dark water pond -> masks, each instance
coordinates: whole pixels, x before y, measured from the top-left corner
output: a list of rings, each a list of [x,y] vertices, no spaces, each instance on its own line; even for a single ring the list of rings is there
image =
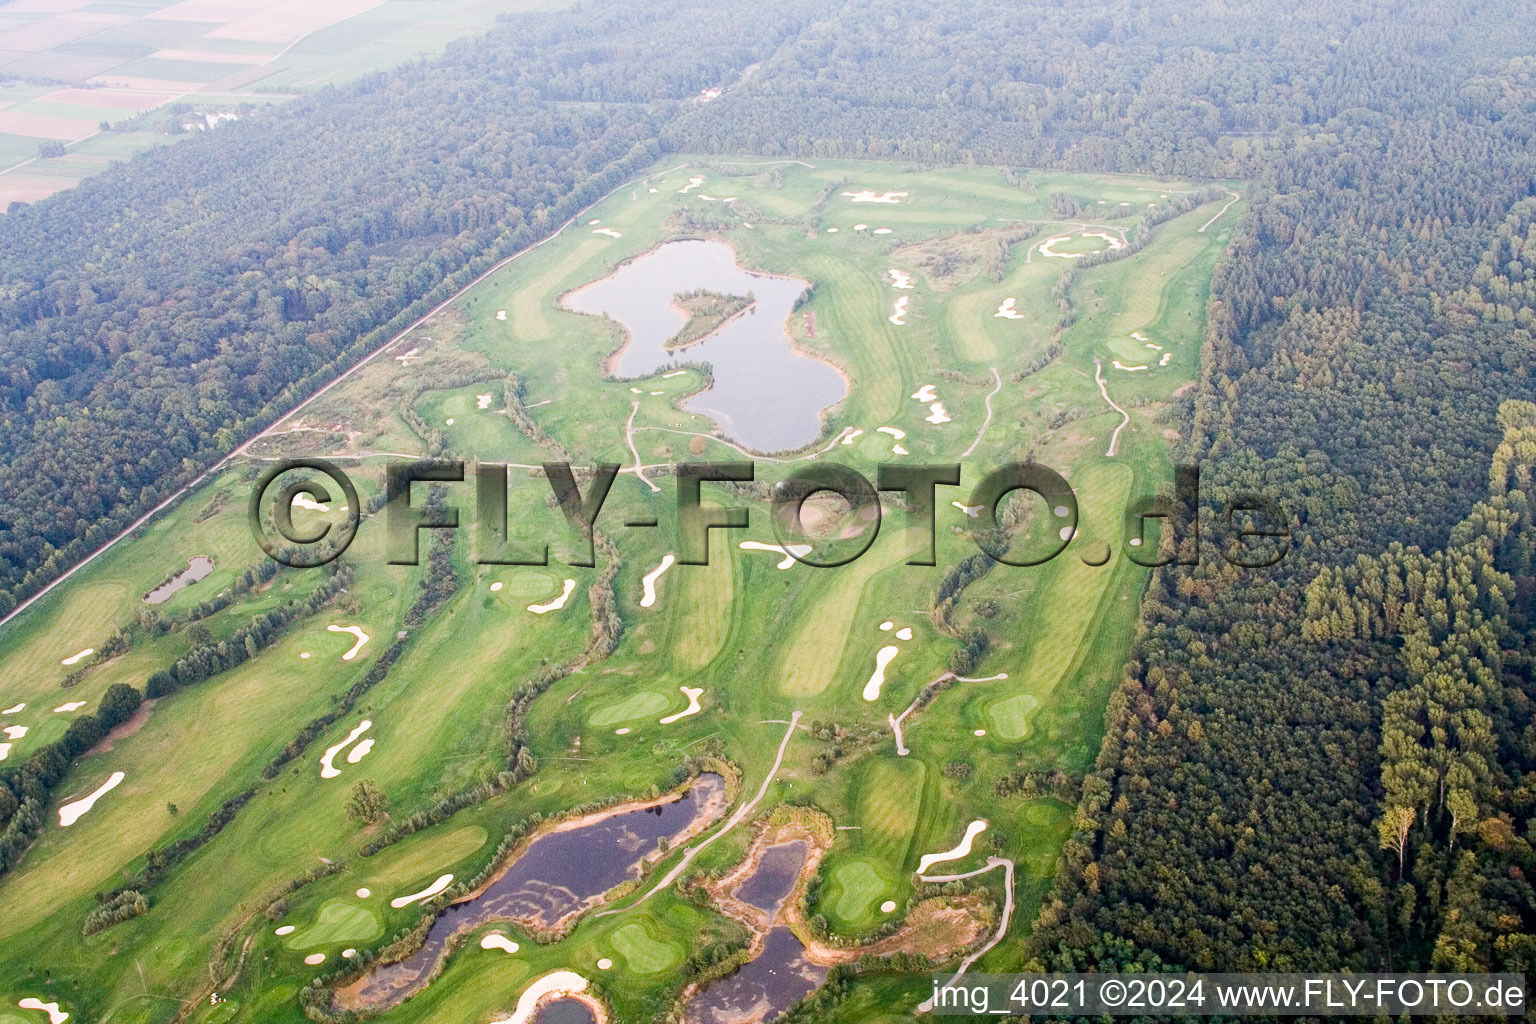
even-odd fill
[[[585,1003],[572,999],[558,999],[541,1008],[536,1016],[534,1024],[595,1024],[595,1017]]]
[[[145,595],[143,599],[148,604],[155,605],[163,603],[180,590],[200,581],[210,575],[215,567],[213,560],[205,556],[196,556],[190,559],[186,568]]]
[[[592,315],[609,315],[626,329],[628,342],[611,367],[619,377],[640,377],[682,361],[709,361],[714,371],[713,387],[683,403],[688,411],[710,416],[729,437],[750,448],[766,452],[797,448],[814,440],[821,428],[820,412],[846,396],[843,376],[828,364],[793,351],[785,326],[807,281],[750,272],[737,265],[732,248],[719,241],[689,240],[666,243],[608,276],[565,296],[565,307]],[[724,294],[755,297],[755,305],[704,341],[673,353],[663,347],[686,323],[686,316],[671,303],[675,295],[701,288]]]
[[[770,1020],[817,988],[825,979],[827,970],[806,960],[801,943],[786,926],[772,927],[758,956],[732,974],[711,983],[689,1000],[686,1017],[689,1024],[739,1024]],[[737,889],[737,899],[774,914],[792,889],[808,852],[804,841],[792,841],[767,848],[756,871]]]
[[[397,1003],[419,988],[443,953],[446,942],[453,935],[493,921],[528,922],[547,927],[589,904],[625,879],[638,877],[642,858],[657,847],[658,838],[674,839],[698,819],[714,820],[726,809],[725,784],[721,776],[706,772],[679,799],[652,808],[618,813],[583,826],[552,832],[538,838],[477,896],[446,908],[434,922],[421,949],[403,961],[374,969],[357,992],[362,1003],[372,1007]]]

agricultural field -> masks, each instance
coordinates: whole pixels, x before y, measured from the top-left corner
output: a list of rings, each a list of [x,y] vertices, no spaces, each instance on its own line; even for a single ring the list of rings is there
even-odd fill
[[[1082,774],[1098,753],[1107,701],[1120,678],[1148,571],[1133,561],[1126,509],[1170,485],[1178,404],[1198,373],[1209,277],[1245,204],[1225,187],[1120,176],[672,156],[596,203],[547,242],[507,262],[246,447],[219,473],[0,628],[0,727],[19,727],[0,772],[24,761],[119,684],[134,686],[279,611],[287,620],[246,644],[244,659],[152,700],[70,764],[46,801],[42,834],[0,884],[0,1022],[45,1020],[21,1000],[55,1003],[76,1022],[299,1022],[335,1007],[367,1008],[383,1021],[505,1021],[537,980],[556,971],[612,1020],[650,1021],[709,988],[725,954],[759,955],[761,921],[701,883],[727,877],[773,828],[811,850],[772,921],[789,927],[819,965],[870,950],[887,966],[858,973],[836,1021],[908,1020],[930,985],[910,957],[933,952],[946,965],[985,948],[974,970],[1014,970],[1069,833]],[[461,931],[408,999],[370,996],[374,963],[412,954],[446,904],[464,913],[512,860],[559,837],[549,822],[623,801],[666,801],[701,772],[727,776],[726,803],[626,853],[646,860],[643,879],[602,889],[555,929],[494,913]],[[768,488],[800,469],[839,464],[875,480],[878,465],[960,464],[961,485],[938,487],[933,565],[914,565],[930,535],[889,491],[869,550],[835,569],[797,562],[774,531]],[[263,558],[247,527],[248,494],[272,459],[325,457],[347,471],[364,506],[356,540],[333,569],[283,569],[251,583]],[[664,286],[619,293],[610,274],[645,271],[674,242],[757,276],[752,302],[703,341],[630,373],[622,318],[649,302],[660,338],[675,295],[717,285],[686,259]],[[474,479],[440,485],[463,529],[421,532],[419,565],[392,564],[382,499],[386,463],[426,456],[508,465],[506,544],[478,530]],[[1058,471],[1074,490],[1078,518],[1024,491],[1002,501],[999,533],[1016,561],[1062,547],[1056,558],[1025,568],[976,558],[974,488],[992,469],[1029,459]],[[680,561],[675,464],[751,461],[752,484],[704,483],[705,505],[748,509],[746,528],[710,530],[708,566]],[[555,507],[541,463],[563,461],[621,466],[596,523],[595,565],[578,565],[587,543]],[[809,393],[783,389],[774,367],[827,374],[843,396],[811,409],[807,436],[756,448],[749,439],[765,402],[788,411]],[[806,504],[808,533],[835,546],[869,525],[822,492]],[[82,935],[97,901],[124,887],[143,895],[148,910]],[[202,555],[213,573],[152,606],[143,597]],[[340,521],[340,495],[297,499],[295,522]],[[388,815],[362,821],[347,808],[363,779],[387,799]],[[788,279],[792,305],[780,310],[766,283]],[[751,362],[724,346],[758,340]],[[612,316],[573,311],[585,302],[609,304]],[[943,891],[924,880],[969,875]],[[74,804],[119,777],[84,810]]]
[[[338,3],[307,4],[281,0],[127,0],[90,4],[69,0],[13,0],[0,6],[0,213],[12,202],[32,202],[50,195],[140,150],[207,129],[267,104],[442,51],[450,41],[489,30],[501,13],[557,8],[561,0],[344,0]],[[64,152],[42,159],[39,146],[60,143]]]

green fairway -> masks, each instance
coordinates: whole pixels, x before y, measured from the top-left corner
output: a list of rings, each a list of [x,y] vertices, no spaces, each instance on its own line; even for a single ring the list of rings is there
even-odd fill
[[[288,936],[283,945],[290,949],[306,951],[325,945],[337,943],[362,944],[382,935],[383,926],[378,913],[354,900],[341,899],[322,904],[313,922]]]
[[[637,719],[650,717],[666,710],[670,702],[664,695],[649,691],[643,691],[632,695],[622,701],[602,708],[593,714],[589,720],[592,725],[600,727]]]
[[[1012,740],[1021,739],[1029,735],[1030,729],[1028,716],[1040,703],[1039,699],[1029,694],[1018,694],[987,704],[987,715],[994,731],[1003,739]]]

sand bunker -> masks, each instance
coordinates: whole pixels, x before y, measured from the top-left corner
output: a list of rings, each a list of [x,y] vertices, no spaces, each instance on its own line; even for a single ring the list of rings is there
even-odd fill
[[[894,444],[892,448],[892,454],[901,455],[907,455],[911,453],[900,444]]]
[[[418,354],[419,348],[412,348],[407,352],[393,357],[404,366],[409,366],[408,360]],[[505,317],[497,317],[501,319]]]
[[[67,702],[53,709],[55,713],[65,713],[74,711],[86,705],[87,701],[74,701]]]
[[[596,964],[599,970],[609,970],[613,965],[613,961],[609,958],[604,957],[599,959]]]
[[[600,219],[592,219],[587,222],[588,226],[594,226],[600,223]]]
[[[826,229],[826,233],[838,233],[839,229],[835,227],[831,227]]]
[[[969,518],[979,518],[980,512],[985,508],[982,505],[972,506],[967,505],[960,501],[952,501],[952,505],[966,514]]]
[[[355,956],[357,952],[355,948],[346,948],[340,954],[343,959],[351,959]]]
[[[978,737],[982,737],[986,735],[986,729],[977,729],[973,731],[973,735]]]
[[[684,370],[677,370],[662,375],[661,379],[668,379],[683,375],[688,372]]]
[[[882,913],[892,913],[896,908],[897,904],[891,900],[887,900],[882,903],[880,909]]]
[[[324,504],[316,502],[306,493],[302,492],[294,495],[291,503],[291,507],[320,512],[329,512],[328,506]]]
[[[689,707],[682,711],[659,719],[660,724],[666,725],[700,712],[701,706],[698,699],[704,692],[703,688],[681,686],[680,690],[689,699]]]
[[[357,726],[341,741],[326,749],[321,759],[321,778],[337,778],[342,773],[333,764],[333,758],[371,727],[371,720],[364,720]]]
[[[0,743],[0,761],[4,761],[9,755],[12,745],[11,743],[6,742],[4,743]]]
[[[91,809],[100,798],[120,784],[126,778],[123,772],[117,771],[112,773],[106,781],[88,796],[59,807],[59,819],[61,827],[70,827]]]
[[[94,653],[95,649],[89,646],[76,654],[61,660],[61,665],[70,666],[75,664]]]
[[[1141,331],[1138,330],[1131,332],[1131,337],[1135,340],[1146,342],[1150,339]]]
[[[371,890],[365,887],[356,890],[356,896],[361,899],[368,899],[371,895]]]
[[[555,598],[548,602],[540,604],[530,604],[526,610],[535,614],[542,614],[563,608],[574,591],[576,584],[576,579],[567,578],[564,582],[562,592]]]
[[[922,384],[919,389],[910,396],[911,398],[924,403],[933,402],[936,398],[935,386],[930,384]]]
[[[902,296],[896,300],[893,306],[893,314],[887,319],[894,325],[905,325],[905,318],[907,311],[908,301],[908,297]]]
[[[1042,256],[1071,259],[1082,258],[1086,253],[1059,253],[1052,250],[1051,246],[1070,240],[1071,235],[1059,235],[1048,239],[1039,245],[1038,250]]]
[[[656,600],[655,584],[659,579],[675,562],[675,554],[668,552],[662,559],[659,565],[643,576],[642,581],[643,592],[640,606],[644,608],[652,607]]]
[[[1134,372],[1148,369],[1147,365],[1128,366],[1122,363],[1118,360],[1113,360],[1112,364],[1115,368],[1123,371]]]
[[[1064,526],[1059,531],[1059,537],[1064,542],[1069,542],[1075,535],[1075,529],[1070,526]]]
[[[781,570],[790,568],[801,557],[810,553],[813,549],[811,545],[802,545],[794,544],[785,546],[752,541],[742,541],[739,546],[742,550],[755,551],[767,551],[784,555],[783,559],[775,567]]]
[[[0,730],[3,731],[8,739],[14,741],[23,738],[28,732],[28,726],[15,725],[6,727]]]
[[[847,434],[840,442],[844,445],[851,445],[855,439],[865,432],[861,429],[854,429]]]
[[[862,190],[858,192],[843,192],[842,196],[849,197],[853,203],[875,203],[892,204],[899,203],[900,199],[907,197],[909,193],[905,191],[889,191],[879,195],[871,190]]]
[[[981,818],[971,822],[967,827],[965,835],[959,844],[951,850],[941,853],[923,855],[915,872],[922,876],[934,864],[960,859],[970,854],[974,838],[987,828],[987,822]]]
[[[622,237],[621,233],[612,229],[606,227],[594,229],[593,233],[617,239]]]
[[[441,875],[431,884],[418,892],[396,898],[391,901],[391,908],[400,909],[411,904],[427,900],[446,890],[455,878],[450,872]]]
[[[491,592],[498,592],[502,589],[503,583],[499,581],[491,584],[490,588],[489,588]]]
[[[930,406],[930,414],[924,419],[928,422],[936,425],[951,421],[951,419],[948,415],[943,402],[935,401]]]
[[[897,638],[903,640],[911,640],[913,637],[913,631],[911,627],[904,627],[899,630],[896,633]]]
[[[346,759],[348,764],[356,764],[362,760],[371,750],[375,742],[374,738],[369,738],[361,741],[349,752]]]
[[[493,395],[488,393],[486,394],[476,394],[477,405],[477,409],[488,409],[491,403]]]
[[[867,229],[868,225],[866,224],[856,224],[853,226],[853,230],[858,231],[863,231]]]
[[[632,730],[628,727],[620,727],[615,730],[615,734],[621,736],[628,735]]]
[[[994,318],[1003,318],[1016,320],[1024,318],[1016,309],[1015,305],[1016,301],[1016,297],[1008,297],[1003,300],[994,314]]]
[[[1108,242],[1108,247],[1112,250],[1118,250],[1125,247],[1125,242],[1118,237],[1107,232],[1096,230],[1088,230],[1080,232],[1080,237],[1087,238],[1098,238]]]
[[[692,190],[702,185],[705,179],[701,174],[690,178],[688,184],[684,187],[677,190],[679,194],[687,194]]]
[[[509,954],[517,953],[520,945],[500,933],[488,933],[480,940],[480,948],[489,950],[496,949],[502,950]]]
[[[342,633],[349,633],[355,637],[356,641],[351,649],[342,656],[342,661],[349,661],[354,660],[358,653],[370,638],[361,628],[354,626],[343,627],[331,623],[326,629],[331,632]]]
[[[914,287],[912,276],[904,271],[894,268],[889,268],[887,272],[892,279],[893,287],[899,290],[910,289]]]
[[[274,934],[280,937],[291,934],[296,930],[296,926],[292,925],[283,925],[274,930]]]
[[[452,417],[448,417],[450,418],[445,419],[445,424],[450,426],[454,424],[456,420]]]
[[[894,622],[889,620],[883,622],[879,624],[879,629],[883,631],[889,631],[894,628]]]
[[[877,428],[877,432],[887,433],[895,439],[900,440],[906,436],[905,430],[891,426],[882,426]]]
[[[500,321],[506,321],[506,310],[498,310],[496,314],[496,319]]]
[[[881,648],[876,654],[876,665],[873,673],[863,689],[862,695],[864,700],[871,702],[879,698],[881,688],[885,681],[885,675],[886,669],[899,652],[899,648],[894,645],[888,645]]]
[[[0,712],[0,714],[4,714],[7,715],[19,713],[24,710],[27,705],[23,702],[15,705]]]
[[[1159,366],[1166,366],[1172,357],[1172,352],[1169,353],[1165,353],[1161,358],[1159,362]]]
[[[886,235],[892,233],[892,229],[886,228],[877,228],[872,233],[876,235]]]
[[[587,979],[571,971],[562,970],[553,972],[535,980],[523,991],[511,1016],[490,1022],[493,1024],[531,1024],[535,1017],[538,1005],[549,996],[584,992],[588,985]]]
[[[315,966],[324,962],[326,958],[326,954],[322,953],[314,953],[307,955],[304,959],[304,964],[311,966]]]
[[[62,1024],[69,1019],[70,1014],[60,1010],[58,1001],[45,1003],[34,997],[27,997],[20,1000],[17,1004],[19,1008],[26,1009],[40,1010],[46,1012],[49,1017],[50,1024]]]

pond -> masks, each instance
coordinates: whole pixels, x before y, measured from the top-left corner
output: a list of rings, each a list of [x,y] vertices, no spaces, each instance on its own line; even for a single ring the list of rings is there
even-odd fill
[[[755,451],[770,452],[799,448],[815,440],[821,429],[821,413],[848,393],[843,375],[828,363],[794,350],[785,326],[808,282],[803,280],[748,271],[737,264],[733,250],[720,241],[686,240],[666,243],[627,264],[609,276],[566,295],[561,302],[567,309],[596,316],[609,315],[625,329],[626,345],[609,360],[608,369],[624,379],[645,376],[683,361],[710,363],[714,379],[711,388],[683,402],[687,411],[710,416],[728,437]],[[681,350],[669,351],[664,346],[687,323],[684,313],[672,302],[675,295],[700,289],[728,295],[752,295],[756,302],[704,340]]]
[[[585,1003],[574,999],[557,999],[541,1007],[535,1019],[535,1024],[595,1024],[595,1016]]]
[[[176,592],[200,581],[210,575],[215,567],[213,560],[206,556],[196,556],[188,560],[187,567],[145,595],[143,599],[148,604],[155,605],[163,603],[171,598]]]
[[[725,780],[720,775],[705,772],[679,798],[650,808],[615,812],[574,827],[561,827],[536,839],[478,894],[446,908],[432,925],[421,949],[405,960],[376,968],[356,988],[356,997],[367,1007],[392,1006],[425,984],[451,936],[493,921],[517,922],[548,929],[568,915],[586,908],[619,883],[639,876],[642,859],[657,848],[659,839],[673,840],[696,823],[714,820],[726,810]]]

